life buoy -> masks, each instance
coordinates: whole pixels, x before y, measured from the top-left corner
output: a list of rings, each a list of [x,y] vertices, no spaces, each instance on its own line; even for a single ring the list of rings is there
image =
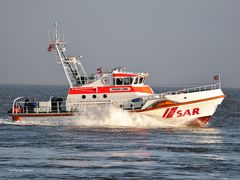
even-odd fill
[[[110,79],[107,77],[103,77],[101,80],[102,84],[107,85],[110,83]]]

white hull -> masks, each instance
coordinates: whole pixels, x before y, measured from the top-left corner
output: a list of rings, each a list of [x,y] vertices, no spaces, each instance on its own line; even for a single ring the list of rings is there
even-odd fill
[[[136,111],[135,112],[156,118],[160,121],[175,123],[183,122],[188,125],[199,125],[195,123],[200,123],[199,126],[204,126],[206,125],[208,121],[215,112],[217,108],[217,106],[221,104],[224,98],[224,96],[223,92],[219,89],[217,90],[213,90],[201,92],[197,92],[184,94],[175,95],[171,95],[165,98],[167,99],[176,102],[176,104],[170,105],[166,107],[152,108],[148,108]]]

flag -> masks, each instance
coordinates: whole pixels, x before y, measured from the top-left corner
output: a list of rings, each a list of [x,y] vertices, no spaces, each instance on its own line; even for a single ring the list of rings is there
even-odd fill
[[[53,44],[49,44],[48,50],[49,52],[53,50],[55,49],[53,48],[55,48]]]
[[[214,77],[213,75],[213,79],[216,81],[219,81],[219,75],[215,75]]]
[[[101,75],[102,73],[102,68],[101,67],[97,69],[97,73]]]

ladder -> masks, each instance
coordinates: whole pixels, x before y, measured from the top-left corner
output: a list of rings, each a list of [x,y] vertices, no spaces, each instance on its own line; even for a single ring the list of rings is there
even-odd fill
[[[66,42],[64,41],[60,41],[60,39],[58,35],[59,33],[56,22],[54,22],[54,40],[49,44],[48,51],[50,51],[55,50],[63,67],[65,73],[67,77],[70,87],[77,87],[82,86],[88,83],[88,80],[87,75],[83,67],[79,57],[75,56],[68,56],[65,54],[66,50]]]

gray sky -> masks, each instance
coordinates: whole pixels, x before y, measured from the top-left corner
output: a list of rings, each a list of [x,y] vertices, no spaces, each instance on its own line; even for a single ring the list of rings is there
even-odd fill
[[[151,75],[147,82],[152,85],[169,86],[211,83],[213,75],[220,73],[222,81],[224,87],[240,87],[240,34],[240,0],[234,0],[75,0],[38,0],[0,0],[0,84],[68,84],[61,66],[57,64],[52,53],[47,53],[48,39],[48,31],[52,25],[53,21],[57,20],[59,25],[64,27],[68,44],[68,55],[83,55],[82,62],[87,72],[91,73],[101,66],[109,68],[118,66],[127,67],[127,70],[136,72],[141,71],[148,71]]]

